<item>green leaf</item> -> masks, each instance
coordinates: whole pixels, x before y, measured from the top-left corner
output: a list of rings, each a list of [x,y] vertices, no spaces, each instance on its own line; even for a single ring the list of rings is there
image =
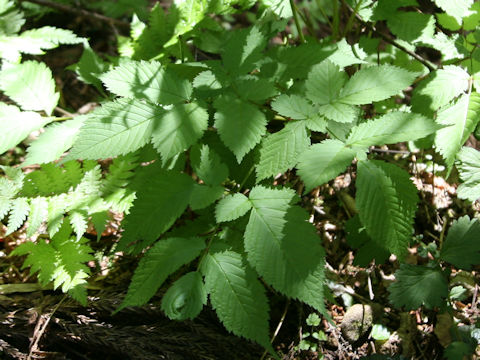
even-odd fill
[[[228,195],[224,198],[216,205],[215,214],[217,222],[222,222],[231,221],[236,219],[244,215],[250,210],[252,206],[247,197],[241,193],[237,193],[232,195]]]
[[[284,116],[294,119],[303,120],[315,117],[317,112],[311,103],[305,98],[295,94],[291,95],[282,94],[275,99],[271,104],[273,110]]]
[[[411,43],[415,43],[424,39],[429,39],[433,37],[435,32],[435,19],[432,15],[415,12],[409,12],[399,11],[397,12],[391,13],[387,20],[387,24],[392,33],[398,37],[398,38]]]
[[[126,296],[117,311],[129,306],[140,306],[148,302],[155,294],[168,276],[177,270],[182,266],[194,260],[205,247],[204,241],[199,238],[168,238],[157,242],[144,256],[140,261],[134,273]]]
[[[125,218],[125,229],[118,249],[125,249],[131,241],[141,240],[151,243],[172,226],[175,221],[184,211],[189,204],[194,183],[190,177],[186,175],[172,171],[147,171],[139,182],[139,187],[136,193],[136,198],[130,213]]]
[[[32,61],[26,61],[20,64],[12,64],[8,66],[4,66],[0,73],[0,89],[8,96],[18,104],[25,110],[45,111],[49,116],[57,104],[60,94],[55,92],[55,83],[50,69],[43,63]]]
[[[374,66],[363,68],[354,74],[345,85],[341,91],[339,101],[346,104],[357,105],[368,104],[373,102],[387,99],[394,95],[398,94],[404,89],[411,85],[416,77],[416,74],[397,67],[385,64],[385,65]]]
[[[435,4],[442,9],[449,15],[457,19],[461,23],[463,17],[470,15],[468,11],[473,4],[475,0],[434,0]]]
[[[48,200],[43,197],[38,197],[31,199],[31,204],[29,216],[29,224],[26,236],[29,237],[33,236],[39,228],[42,223],[46,220],[48,213]]]
[[[55,261],[56,253],[53,247],[46,243],[44,239],[41,239],[36,243],[28,241],[20,245],[11,252],[11,255],[15,256],[28,255],[23,264],[22,268],[31,267],[30,272],[32,274],[39,272],[38,276],[38,280],[42,285],[46,285],[52,280],[56,268]]]
[[[105,104],[88,115],[79,133],[70,153],[63,161],[80,158],[96,160],[123,155],[136,150],[140,148],[149,142],[154,127],[159,118],[163,116],[165,110],[157,106],[144,103],[139,101],[126,99],[121,99]]]
[[[139,99],[145,99],[155,103],[166,104],[164,105],[181,103],[189,100],[192,93],[192,87],[189,81],[181,78],[171,69],[164,69],[161,63],[154,61],[149,62],[143,61],[128,61],[101,76],[101,79],[109,91],[117,95],[127,97]]]
[[[185,151],[199,140],[208,126],[208,113],[196,103],[190,103],[175,106],[163,115],[162,119],[154,125],[152,132],[152,144],[162,156],[162,160],[164,164],[174,156],[181,152]]]
[[[242,98],[246,100],[256,101],[262,101],[277,95],[278,91],[276,89],[273,82],[269,79],[260,78],[255,76],[248,75],[237,78],[234,85],[236,91]]]
[[[401,264],[400,269],[395,272],[396,281],[388,287],[390,301],[398,308],[403,307],[407,310],[414,310],[423,305],[427,308],[432,309],[443,305],[448,294],[448,285],[444,275],[440,269],[417,265]]]
[[[107,71],[110,66],[100,58],[90,47],[88,43],[84,45],[84,49],[82,55],[76,64],[74,64],[68,67],[67,68],[76,72],[79,80],[80,80],[87,84],[91,84],[96,86],[99,90],[102,86],[100,79],[100,75]]]
[[[455,220],[450,228],[446,239],[442,246],[440,254],[440,259],[448,262],[461,269],[470,270],[474,264],[475,265],[480,264],[480,243],[478,240],[478,235],[480,232],[480,224],[477,219],[470,220],[468,216],[464,216],[456,220]]]
[[[49,118],[42,117],[38,114],[30,111],[24,112],[20,111],[20,109],[13,105],[8,105],[2,102],[0,105],[0,128],[2,132],[2,136],[0,138],[0,154],[14,147],[24,139],[32,132],[42,127],[46,124],[50,122]]]
[[[239,164],[245,155],[259,143],[266,130],[267,121],[264,114],[256,107],[238,98],[231,96],[222,96],[215,101],[214,105],[217,110],[215,114],[215,125],[222,141],[235,155]]]
[[[429,115],[433,112],[446,105],[452,100],[468,89],[469,78],[469,74],[459,66],[448,65],[443,68],[430,73],[429,77],[421,82],[414,90],[412,98],[412,109],[413,111]]]
[[[308,214],[302,209],[296,206],[290,207],[290,203],[297,197],[292,189],[268,189],[261,186],[257,186],[252,189],[249,199],[252,205],[249,221],[244,234],[245,248],[248,254],[248,261],[264,279],[267,283],[286,295],[301,300],[326,315],[323,299],[324,267],[324,253],[314,227],[307,222]]]
[[[347,81],[348,77],[346,73],[340,70],[340,67],[336,65],[329,60],[326,60],[321,63],[314,66],[308,75],[308,77],[305,83],[306,95],[313,103],[321,105],[333,103],[339,96],[340,91]]]
[[[365,122],[353,127],[346,141],[346,145],[355,148],[366,149],[370,146],[377,145],[391,144],[419,139],[437,131],[440,127],[431,119],[419,114],[396,111],[385,114],[378,118]]]
[[[349,123],[353,122],[358,119],[359,113],[359,109],[351,105],[344,104],[339,102],[333,102],[335,103],[322,105],[317,109],[318,113],[324,116],[330,120],[340,123]]]
[[[24,18],[23,13],[15,8],[15,2],[7,0],[2,0],[0,4],[0,36],[6,35],[7,36],[12,35],[18,33],[25,22]]]
[[[71,148],[80,129],[84,123],[85,117],[79,116],[74,119],[59,123],[54,123],[47,127],[44,133],[41,134],[35,142],[33,142],[27,150],[27,155],[23,166],[46,163],[54,161],[60,158],[64,152]]]
[[[227,43],[223,46],[222,57],[223,63],[226,69],[232,74],[246,74],[253,70],[256,62],[262,58],[262,52],[266,45],[266,37],[261,32],[258,27],[253,26],[247,29],[237,30],[233,32]]]
[[[448,170],[447,177],[451,170],[457,155],[463,145],[467,140],[470,135],[475,129],[480,119],[480,94],[477,93],[463,94],[454,104],[445,108],[438,112],[436,121],[440,124],[447,126],[439,130],[435,135],[435,145],[446,162]]]
[[[310,145],[310,141],[306,131],[304,122],[300,121],[287,123],[283,129],[264,138],[261,144],[260,153],[260,160],[256,166],[257,182],[264,179],[284,172],[294,167],[298,160],[299,155],[303,153]]]
[[[224,187],[219,185],[209,186],[211,185],[198,184],[194,184],[193,190],[191,195],[190,204],[192,210],[197,210],[202,209],[213,203],[220,198],[221,198],[225,191]]]
[[[300,155],[297,167],[299,175],[305,183],[306,191],[310,191],[315,187],[323,184],[333,179],[342,172],[350,165],[354,158],[356,153],[353,149],[346,147],[344,143],[338,140],[329,139],[321,142],[321,143],[310,146],[310,148]]]
[[[162,298],[161,307],[162,309],[169,318],[173,320],[180,320],[193,319],[199,314],[203,307],[207,302],[207,294],[201,274],[195,271],[186,274],[174,282]]]
[[[462,199],[466,199],[473,202],[479,198],[480,198],[480,152],[470,147],[463,147],[458,154],[458,159],[457,166],[460,177],[463,182],[458,188],[457,191],[458,197]]]
[[[417,190],[409,178],[409,174],[395,165],[375,160],[359,161],[356,186],[357,187],[356,204],[362,224],[365,226],[367,232],[373,240],[401,258],[406,253],[407,247],[413,233],[413,223],[418,201]]]
[[[77,36],[70,30],[52,27],[50,26],[46,26],[25,31],[15,40],[22,45],[20,51],[25,53],[39,55],[44,54],[43,50],[47,50],[55,48],[62,44],[68,44],[70,45],[83,43],[85,39]]]
[[[88,223],[87,214],[83,211],[72,211],[69,216],[69,221],[73,229],[77,236],[77,241],[81,238],[87,229],[88,225]]]
[[[195,172],[200,179],[203,180],[205,184],[212,185],[218,185],[225,181],[228,176],[228,168],[221,160],[220,156],[212,149],[208,145],[205,144],[201,145],[196,145],[192,146],[190,153],[191,164]]]
[[[293,16],[291,6],[289,1],[287,0],[262,0],[263,4],[273,11],[275,14],[282,18],[289,18]]]
[[[6,236],[17,230],[21,226],[25,220],[30,211],[30,204],[26,198],[21,197],[15,199],[12,201],[10,213],[7,227]]]
[[[257,342],[266,348],[271,350],[271,345],[269,340],[268,303],[264,288],[258,280],[254,271],[244,263],[240,254],[232,251],[224,251],[206,255],[200,268],[205,278],[205,285],[210,296],[210,300],[219,318],[227,329],[235,334]]]

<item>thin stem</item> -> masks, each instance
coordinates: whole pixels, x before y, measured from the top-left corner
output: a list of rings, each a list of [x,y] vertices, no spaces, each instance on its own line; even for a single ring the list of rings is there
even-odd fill
[[[344,30],[342,38],[343,37],[345,37],[351,29],[351,28],[353,25],[353,21],[358,14],[358,11],[363,0],[358,0],[356,5],[351,14],[348,20]]]
[[[294,2],[294,0],[290,0],[290,4],[293,15],[294,20],[297,30],[300,42],[304,43],[306,41],[305,40],[300,23],[300,22],[296,6]]]
[[[88,18],[93,18],[97,20],[128,29],[130,28],[130,23],[117,19],[108,17],[104,15],[94,12],[83,9],[80,9],[47,0],[20,0],[20,2],[28,2],[47,7],[63,12],[69,13]]]
[[[340,17],[338,4],[338,0],[332,0],[333,4],[333,19],[332,36],[335,41],[338,38],[339,30]]]
[[[427,60],[421,56],[412,51],[397,43],[394,38],[387,34],[385,34],[377,30],[373,25],[366,22],[347,4],[344,2],[345,6],[350,10],[361,24],[369,30],[372,31],[383,39],[383,40],[414,58],[428,68],[430,72],[435,70],[435,66],[433,65]]]
[[[63,117],[56,117],[51,120],[53,122],[64,121],[73,119],[74,118],[70,116],[67,116]]]
[[[290,299],[287,299],[287,303],[286,304],[283,312],[279,322],[273,335],[270,342],[273,344],[273,343],[281,328],[284,322],[290,303]],[[265,357],[268,351],[266,349],[259,360],[263,360]]]

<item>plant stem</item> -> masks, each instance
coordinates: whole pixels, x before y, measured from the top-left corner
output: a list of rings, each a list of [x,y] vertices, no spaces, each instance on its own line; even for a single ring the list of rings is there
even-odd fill
[[[294,20],[297,30],[300,42],[304,44],[305,40],[300,23],[298,14],[296,6],[294,2],[294,0],[290,0],[290,4],[293,15]]]
[[[348,20],[344,30],[343,35],[342,37],[346,37],[346,36],[351,29],[351,28],[353,25],[353,21],[358,14],[358,10],[359,10],[361,3],[362,5],[363,0],[358,0],[356,5],[351,14]]]
[[[28,2],[47,7],[63,12],[69,13],[88,18],[93,18],[97,20],[128,29],[130,28],[130,23],[117,19],[108,17],[104,15],[94,12],[83,9],[76,8],[65,5],[47,0],[20,0],[20,2]]]
[[[333,6],[333,17],[332,36],[334,40],[336,40],[338,36],[339,32],[339,24],[340,20],[339,13],[338,0],[332,0]]]

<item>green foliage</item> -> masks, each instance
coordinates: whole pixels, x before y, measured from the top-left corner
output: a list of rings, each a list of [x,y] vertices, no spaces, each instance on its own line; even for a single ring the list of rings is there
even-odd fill
[[[117,311],[149,302],[171,275],[170,286],[161,300],[161,308],[171,320],[194,319],[209,300],[227,331],[257,342],[274,354],[269,338],[269,304],[263,283],[279,293],[306,303],[328,318],[325,306],[325,253],[301,195],[336,178],[349,168],[355,177],[357,214],[345,226],[348,244],[357,249],[354,265],[382,264],[392,252],[402,261],[415,234],[414,221],[419,197],[408,172],[396,165],[376,159],[371,147],[419,140],[433,143],[450,173],[456,163],[463,184],[458,188],[458,197],[472,201],[480,198],[479,157],[477,150],[462,147],[479,123],[479,94],[478,9],[471,0],[433,1],[441,10],[430,14],[410,10],[416,0],[358,2],[358,15],[367,22],[384,20],[396,43],[364,31],[359,45],[346,42],[357,19],[353,15],[341,35],[336,13],[331,16],[332,37],[319,42],[309,39],[297,46],[282,32],[294,9],[287,0],[263,0],[244,19],[256,18],[253,26],[226,31],[231,14],[253,7],[255,0],[174,1],[167,11],[157,3],[148,13],[145,2],[119,1],[109,8],[104,0],[95,5],[112,17],[123,16],[135,8],[128,38],[118,36],[120,58],[102,58],[72,32],[47,26],[19,33],[25,18],[10,0],[0,0],[0,90],[15,104],[0,102],[0,154],[17,146],[35,130],[42,133],[29,145],[23,167],[40,164],[39,168],[24,174],[21,168],[1,167],[6,176],[0,177],[0,216],[10,235],[27,223],[26,236],[37,240],[18,246],[13,255],[26,255],[25,263],[44,285],[51,282],[84,304],[92,250],[83,235],[92,224],[100,238],[112,211],[124,213],[121,238],[114,250],[136,255],[144,253],[133,275],[127,294]],[[444,263],[466,270],[478,264],[478,221],[464,217],[454,221],[443,244],[433,251],[435,259],[426,265],[401,264],[389,289],[392,304],[407,309],[445,307],[450,300]],[[38,59],[21,62],[21,54],[40,55],[60,44],[84,44],[82,58],[71,67],[81,81],[94,86],[105,99],[93,112],[72,118],[51,117],[60,100],[51,71]],[[441,51],[438,69],[415,50],[422,45]],[[316,33],[315,23],[305,16],[310,36]],[[308,326],[319,326],[319,316],[307,319]],[[460,353],[461,345],[453,345],[445,352]],[[305,341],[302,346],[310,348],[316,344]]]
[[[389,299],[396,307],[405,307],[406,310],[413,310],[423,305],[427,308],[432,309],[435,307],[440,307],[444,305],[444,300],[448,294],[448,284],[445,276],[439,268],[416,265],[402,264],[395,274],[396,282],[389,286],[388,291],[390,292]]]

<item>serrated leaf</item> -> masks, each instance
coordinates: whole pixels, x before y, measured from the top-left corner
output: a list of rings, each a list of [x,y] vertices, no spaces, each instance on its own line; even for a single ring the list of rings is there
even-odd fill
[[[25,44],[25,48],[21,47],[20,51],[26,53],[39,55],[44,54],[44,50],[52,49],[57,47],[61,44],[79,44],[85,41],[85,39],[77,36],[70,30],[52,27],[50,26],[44,26],[44,27],[32,29],[23,32],[16,41],[22,44]]]
[[[246,100],[257,101],[262,101],[277,95],[278,92],[275,87],[273,82],[269,79],[261,78],[251,75],[246,75],[236,79],[234,85],[236,91],[242,98]]]
[[[295,94],[290,95],[283,94],[279,96],[271,103],[272,109],[282,115],[293,119],[302,120],[308,119],[315,116],[317,112],[311,103],[305,98]]]
[[[46,243],[44,239],[41,239],[36,243],[28,241],[20,245],[13,250],[10,254],[15,256],[28,255],[21,268],[31,267],[30,272],[32,274],[39,272],[38,276],[38,280],[42,285],[46,285],[52,280],[56,268],[55,261],[56,253],[53,247]]]
[[[385,114],[378,118],[365,122],[353,127],[346,141],[346,145],[356,148],[366,149],[370,146],[377,145],[391,144],[419,139],[437,131],[440,127],[431,119],[419,114],[396,111]]]
[[[193,190],[191,195],[190,204],[192,210],[197,210],[202,209],[213,203],[221,197],[225,191],[224,187],[219,185],[209,186],[211,185],[198,184],[194,184]]]
[[[216,206],[215,210],[215,214],[217,222],[222,222],[231,221],[236,219],[244,215],[250,210],[252,206],[247,197],[241,193],[237,193],[232,195],[228,195],[220,201]]]
[[[256,277],[255,272],[243,262],[240,254],[232,251],[225,251],[207,255],[204,259],[201,270],[205,277],[205,285],[210,295],[210,300],[219,318],[227,329],[235,334],[257,342],[266,348],[271,349],[269,338],[268,311],[268,301],[263,287]]]
[[[191,164],[195,172],[199,178],[209,185],[217,185],[225,181],[228,176],[228,168],[221,160],[220,156],[206,144],[200,145],[201,144],[192,146],[190,153]]]
[[[261,186],[257,186],[252,189],[249,199],[252,204],[252,208],[248,224],[244,234],[245,248],[248,254],[248,261],[264,279],[267,283],[286,295],[300,300],[312,306],[323,314],[326,314],[323,301],[324,253],[314,227],[307,222],[308,214],[299,207],[289,205],[297,195],[290,189],[268,189]]]
[[[200,312],[207,301],[207,294],[201,274],[195,271],[187,273],[173,283],[162,298],[161,308],[170,319],[175,320],[183,320],[195,318]]]
[[[181,78],[172,70],[163,68],[162,64],[156,61],[128,61],[101,76],[101,79],[109,91],[117,95],[126,97],[144,99],[148,100],[152,102],[166,105],[171,104],[181,103],[189,100],[192,92],[192,87],[189,81]]]
[[[304,122],[298,121],[287,123],[283,129],[264,138],[261,144],[260,153],[260,160],[256,166],[257,182],[264,179],[284,172],[294,167],[298,160],[298,156],[304,152],[310,144],[310,140],[307,134]]]
[[[477,93],[463,94],[454,104],[445,108],[438,112],[436,121],[440,124],[446,126],[442,129],[438,130],[435,135],[435,145],[444,159],[448,169],[447,178],[454,163],[456,157],[461,148],[477,125],[480,119],[480,94]]]
[[[264,114],[256,107],[238,98],[231,96],[223,96],[215,101],[214,105],[217,110],[215,114],[215,121],[214,125],[217,129],[221,139],[226,146],[235,154],[238,163],[240,163],[246,154],[256,146],[260,141],[266,130],[267,121]]]
[[[340,69],[340,67],[336,65],[329,60],[325,60],[319,64],[313,66],[305,83],[306,95],[313,103],[321,105],[333,103],[339,96],[340,91],[347,81],[348,77],[346,73]]]
[[[223,64],[228,71],[233,74],[245,74],[250,72],[255,67],[255,63],[262,58],[262,51],[266,45],[266,37],[261,32],[258,27],[253,26],[247,29],[237,30],[233,33],[227,42],[223,47],[222,56]]]
[[[51,70],[45,64],[34,61],[26,61],[20,64],[12,64],[3,68],[0,72],[0,89],[8,96],[18,104],[25,110],[45,111],[49,116],[57,104],[60,94],[55,92],[55,83],[53,79]]]
[[[457,191],[458,197],[462,199],[466,199],[473,202],[479,198],[480,198],[480,152],[470,147],[463,147],[458,154],[458,160],[457,165],[460,177],[463,182],[458,188]]]
[[[105,62],[92,50],[90,46],[86,43],[81,57],[80,58],[77,63],[70,66],[67,68],[76,72],[78,76],[78,79],[82,81],[87,84],[95,85],[99,89],[103,86],[99,78],[101,74],[107,71],[110,66]]]
[[[192,145],[196,143],[208,126],[208,113],[196,103],[190,103],[175,106],[163,115],[162,119],[155,124],[152,131],[152,144],[162,156],[162,160],[164,164],[174,156],[186,150]]]
[[[13,1],[3,0],[0,5],[0,36],[6,35],[7,36],[12,35],[18,33],[25,22],[24,18],[23,13],[15,8],[15,4]]]
[[[443,106],[447,105],[452,100],[467,90],[470,76],[465,70],[458,66],[448,65],[441,69],[437,70],[431,73],[428,78],[422,81],[414,90],[412,98],[412,107],[413,111],[426,114],[430,114]]]
[[[480,243],[478,240],[478,235],[480,232],[480,224],[477,219],[470,220],[468,216],[464,216],[453,222],[445,241],[442,246],[440,254],[440,259],[448,262],[461,269],[470,270],[473,264],[474,265],[480,264]]]
[[[352,123],[358,118],[359,114],[359,109],[351,105],[344,104],[339,102],[333,102],[335,103],[322,105],[317,108],[318,113],[324,116],[330,120],[340,123]]]
[[[46,163],[54,161],[60,158],[64,152],[71,148],[78,133],[84,122],[85,118],[86,117],[80,116],[74,119],[59,123],[54,123],[47,127],[43,133],[38,138],[35,142],[33,142],[27,150],[27,155],[23,166]]]
[[[411,43],[415,43],[424,39],[429,39],[434,36],[435,28],[435,19],[432,15],[415,12],[410,12],[398,11],[390,14],[387,20],[387,24],[392,33],[398,37],[398,38]]]
[[[326,47],[326,50],[333,47],[334,53],[328,56],[328,60],[329,60],[342,68],[353,65],[358,64],[365,64],[364,57],[360,57],[358,53],[360,52],[358,47],[356,47],[355,52],[351,49],[354,48],[343,38],[335,44]],[[317,60],[316,63],[321,60],[321,56],[319,59],[317,52],[316,57]]]
[[[79,132],[76,140],[70,153],[64,160],[65,161],[78,158],[95,160],[123,155],[135,151],[149,142],[154,127],[156,122],[164,114],[165,110],[157,106],[144,103],[139,101],[126,99],[120,99],[106,104],[89,114]]]
[[[172,171],[163,171],[152,173],[150,170],[142,179],[136,193],[136,198],[130,213],[125,218],[125,232],[123,233],[119,248],[125,249],[130,242],[138,240],[145,241],[151,243],[172,226],[175,221],[184,211],[189,204],[194,183],[191,178],[186,175]]]
[[[401,257],[405,254],[408,244],[413,233],[413,223],[418,201],[417,190],[409,178],[409,174],[395,165],[375,160],[360,161],[358,165],[356,186],[357,190],[356,197],[356,205],[361,221],[372,240],[380,244],[393,253]]]
[[[74,232],[76,233],[77,237],[77,241],[81,238],[87,229],[88,225],[88,223],[87,218],[85,213],[81,211],[72,211],[69,216],[69,220]]]
[[[2,129],[2,135],[0,138],[0,154],[14,147],[24,139],[32,132],[42,127],[51,120],[48,118],[42,117],[38,114],[30,111],[22,112],[20,109],[13,105],[8,105],[2,102],[0,105],[0,129]]]
[[[22,225],[30,211],[30,206],[28,200],[25,198],[21,197],[13,200],[11,204],[11,208],[7,228],[6,235],[8,235],[15,231]]]
[[[448,294],[448,285],[444,275],[440,269],[417,265],[401,264],[400,269],[395,272],[396,281],[388,287],[389,294],[389,300],[398,308],[403,307],[407,310],[414,310],[423,305],[427,308],[432,309],[443,305]]]
[[[321,142],[321,143],[310,146],[310,148],[300,155],[297,167],[300,176],[305,183],[306,191],[310,191],[315,187],[323,184],[333,179],[342,172],[350,165],[354,158],[356,153],[353,149],[346,147],[344,143],[338,140],[329,139]]]
[[[167,277],[178,269],[183,265],[188,263],[195,259],[205,247],[204,241],[199,238],[168,238],[157,242],[144,256],[140,261],[134,273],[126,296],[117,311],[129,306],[140,306],[148,302],[155,294]]]
[[[289,18],[293,16],[291,6],[289,1],[287,0],[262,0],[263,4],[269,8],[271,10],[277,15],[282,18]]]
[[[38,197],[31,199],[29,218],[27,219],[29,220],[26,237],[30,237],[35,234],[42,223],[44,221],[47,219],[48,211],[48,200],[43,197]]]
[[[368,104],[373,102],[387,99],[399,93],[413,83],[414,79],[416,78],[416,74],[408,71],[401,68],[385,64],[385,65],[374,66],[363,68],[355,73],[349,80],[343,88],[340,94],[339,101],[346,104],[357,105]]]
[[[435,4],[446,12],[446,13],[455,18],[460,22],[462,21],[462,18],[469,14],[468,11],[473,4],[475,0],[434,0]]]

